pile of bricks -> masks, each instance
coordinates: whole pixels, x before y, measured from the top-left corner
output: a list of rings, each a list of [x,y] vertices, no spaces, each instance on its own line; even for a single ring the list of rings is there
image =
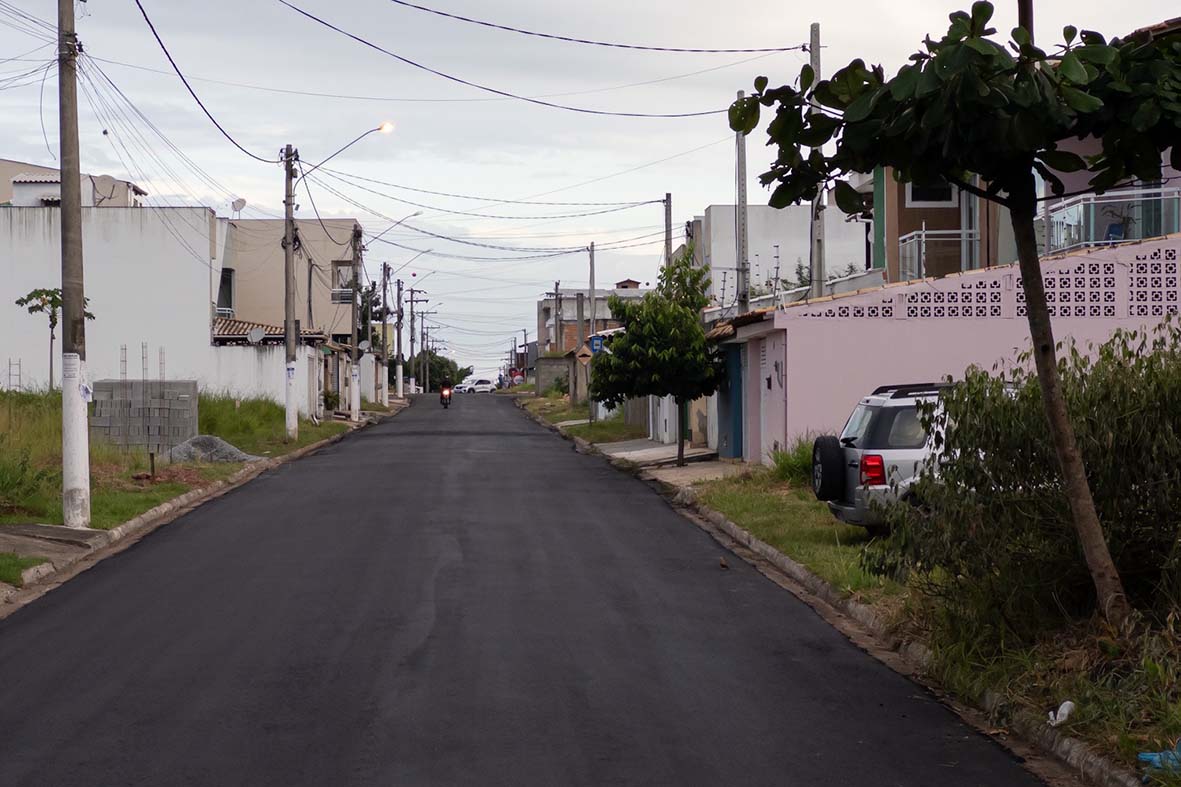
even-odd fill
[[[89,421],[91,436],[116,445],[142,450],[159,455],[166,455],[171,447],[178,445],[198,434],[198,390],[196,381],[135,381],[101,380],[94,384],[94,409]]]

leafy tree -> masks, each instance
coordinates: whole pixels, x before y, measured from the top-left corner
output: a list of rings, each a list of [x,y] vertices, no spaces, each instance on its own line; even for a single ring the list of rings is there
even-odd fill
[[[795,287],[811,287],[811,269],[802,260],[802,258],[797,258],[795,270]]]
[[[473,374],[474,370],[469,366],[460,366],[453,360],[432,350],[425,350],[419,352],[412,358],[405,361],[403,366],[405,374],[409,374],[411,369],[421,369],[424,358],[429,366],[429,378],[432,391],[439,389],[439,384],[444,378],[449,378],[453,384],[457,384]],[[391,382],[397,382],[394,378],[396,371],[396,360],[391,360],[389,364],[389,378]],[[421,371],[418,374],[418,383],[423,383]]]
[[[45,289],[35,289],[22,297],[16,299],[15,305],[26,308],[29,314],[44,313],[48,315],[50,331],[49,360],[49,389],[53,391],[54,369],[54,346],[56,337],[55,333],[62,305],[62,292],[61,288]],[[84,317],[93,321],[94,315],[85,309],[89,302],[89,298],[84,298]]]
[[[385,303],[381,293],[377,291],[379,283],[373,282],[361,291],[360,312],[361,340],[368,338],[371,343],[370,347],[377,351],[382,348],[382,332],[375,325],[379,326],[395,315],[395,311]]]
[[[1135,177],[1148,182],[1161,178],[1162,152],[1172,147],[1171,165],[1181,165],[1181,34],[1108,39],[1096,32],[1064,28],[1064,43],[1052,56],[1032,43],[1030,31],[1017,27],[1008,46],[993,39],[991,3],[975,2],[970,13],[954,12],[947,34],[937,42],[929,38],[892,79],[858,59],[818,83],[810,66],[803,67],[798,85],[769,88],[766,76],[755,79],[756,94],[731,106],[730,122],[733,129],[749,134],[758,124],[761,107],[776,108],[767,132],[779,155],[761,181],[776,186],[769,203],[778,207],[813,199],[831,183],[838,206],[847,213],[863,212],[866,200],[841,177],[889,165],[900,181],[931,183],[941,178],[1008,209],[1014,229],[1043,404],[1077,532],[1105,616],[1116,623],[1126,618],[1131,610],[1104,537],[1059,380],[1055,340],[1047,309],[1034,228],[1038,197],[1034,172],[1040,173],[1057,197],[1066,193],[1058,173],[1088,171],[1091,191],[1102,192]],[[1058,147],[1070,138],[1099,140],[1102,151],[1086,158]]]
[[[611,313],[616,315],[624,330],[612,336],[609,347],[594,356],[589,395],[597,401],[617,407],[629,398],[643,396],[673,396],[678,408],[678,464],[684,465],[684,434],[687,403],[713,393],[723,379],[724,367],[718,350],[707,342],[700,314],[707,304],[708,271],[693,265],[693,251],[691,247],[662,270],[657,288],[638,301],[622,299],[613,295],[608,300]]]

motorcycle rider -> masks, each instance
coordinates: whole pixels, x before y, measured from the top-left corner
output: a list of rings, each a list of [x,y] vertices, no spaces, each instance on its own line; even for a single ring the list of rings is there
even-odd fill
[[[452,382],[448,376],[444,376],[440,384],[440,400],[441,402],[452,394],[453,390],[453,386]],[[447,391],[446,395],[442,392]]]

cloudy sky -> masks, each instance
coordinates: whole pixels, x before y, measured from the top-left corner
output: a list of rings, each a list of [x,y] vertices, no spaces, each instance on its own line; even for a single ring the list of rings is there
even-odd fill
[[[423,214],[383,236],[412,249],[431,249],[398,275],[421,281],[437,311],[438,332],[461,362],[492,371],[522,328],[535,338],[535,300],[558,279],[564,287],[587,285],[586,254],[522,259],[590,243],[629,247],[597,254],[597,281],[654,280],[661,253],[662,205],[650,204],[609,212],[586,203],[641,203],[673,193],[675,228],[711,204],[734,202],[734,141],[721,114],[676,119],[603,116],[561,110],[498,97],[415,68],[311,21],[278,0],[142,1],[168,48],[212,113],[244,147],[266,158],[290,141],[306,162],[317,162],[362,132],[388,119],[397,125],[394,134],[369,136],[328,165],[348,177],[327,173],[311,187],[322,215],[357,217],[374,234],[417,209]],[[780,82],[793,80],[807,56],[799,51],[763,55],[642,52],[533,38],[436,16],[384,0],[289,0],[292,4],[408,60],[500,90],[583,108],[616,112],[691,113],[722,109],[760,73]],[[79,35],[90,59],[84,84],[99,112],[82,99],[80,126],[83,170],[126,177],[144,184],[157,204],[202,202],[226,215],[231,197],[242,196],[258,212],[282,212],[281,168],[249,159],[217,133],[176,79],[132,0],[77,1]],[[822,23],[824,71],[859,57],[895,70],[928,33],[941,34],[954,3],[931,0],[834,0],[806,7],[777,0],[674,0],[566,2],[547,0],[420,0],[433,8],[514,27],[604,41],[681,48],[765,48],[806,44],[810,21]],[[56,82],[33,80],[11,79],[53,57],[33,24],[14,22],[11,7],[52,22],[57,14],[52,0],[0,1],[0,156],[54,166],[38,114],[56,151]],[[1116,35],[1176,15],[1172,0],[1107,3],[1055,0],[1036,3],[1036,35],[1047,46],[1067,23]],[[750,139],[750,203],[766,200],[756,176],[770,159],[759,132]],[[377,242],[369,245],[369,273],[377,275],[384,260],[400,268],[415,252]],[[1015,2],[1001,4],[995,26],[1006,32],[1016,23]],[[585,203],[581,205],[496,204],[501,200]],[[140,111],[167,140],[130,118]],[[313,216],[306,195],[301,195],[301,217]],[[465,216],[443,211],[462,211],[506,218]],[[442,196],[399,187],[475,197]],[[443,240],[416,230],[468,241]]]

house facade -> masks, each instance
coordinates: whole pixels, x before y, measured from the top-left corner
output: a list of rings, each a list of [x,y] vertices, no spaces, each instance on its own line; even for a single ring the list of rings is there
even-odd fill
[[[608,299],[612,294],[626,299],[641,298],[651,290],[641,286],[640,282],[632,279],[626,279],[616,283],[612,289],[595,289],[595,315],[593,325],[591,321],[591,292],[587,289],[560,288],[556,293],[549,293],[537,302],[537,331],[540,354],[564,354],[577,348],[580,335],[584,340],[593,333],[619,327],[619,323],[610,312]]]

